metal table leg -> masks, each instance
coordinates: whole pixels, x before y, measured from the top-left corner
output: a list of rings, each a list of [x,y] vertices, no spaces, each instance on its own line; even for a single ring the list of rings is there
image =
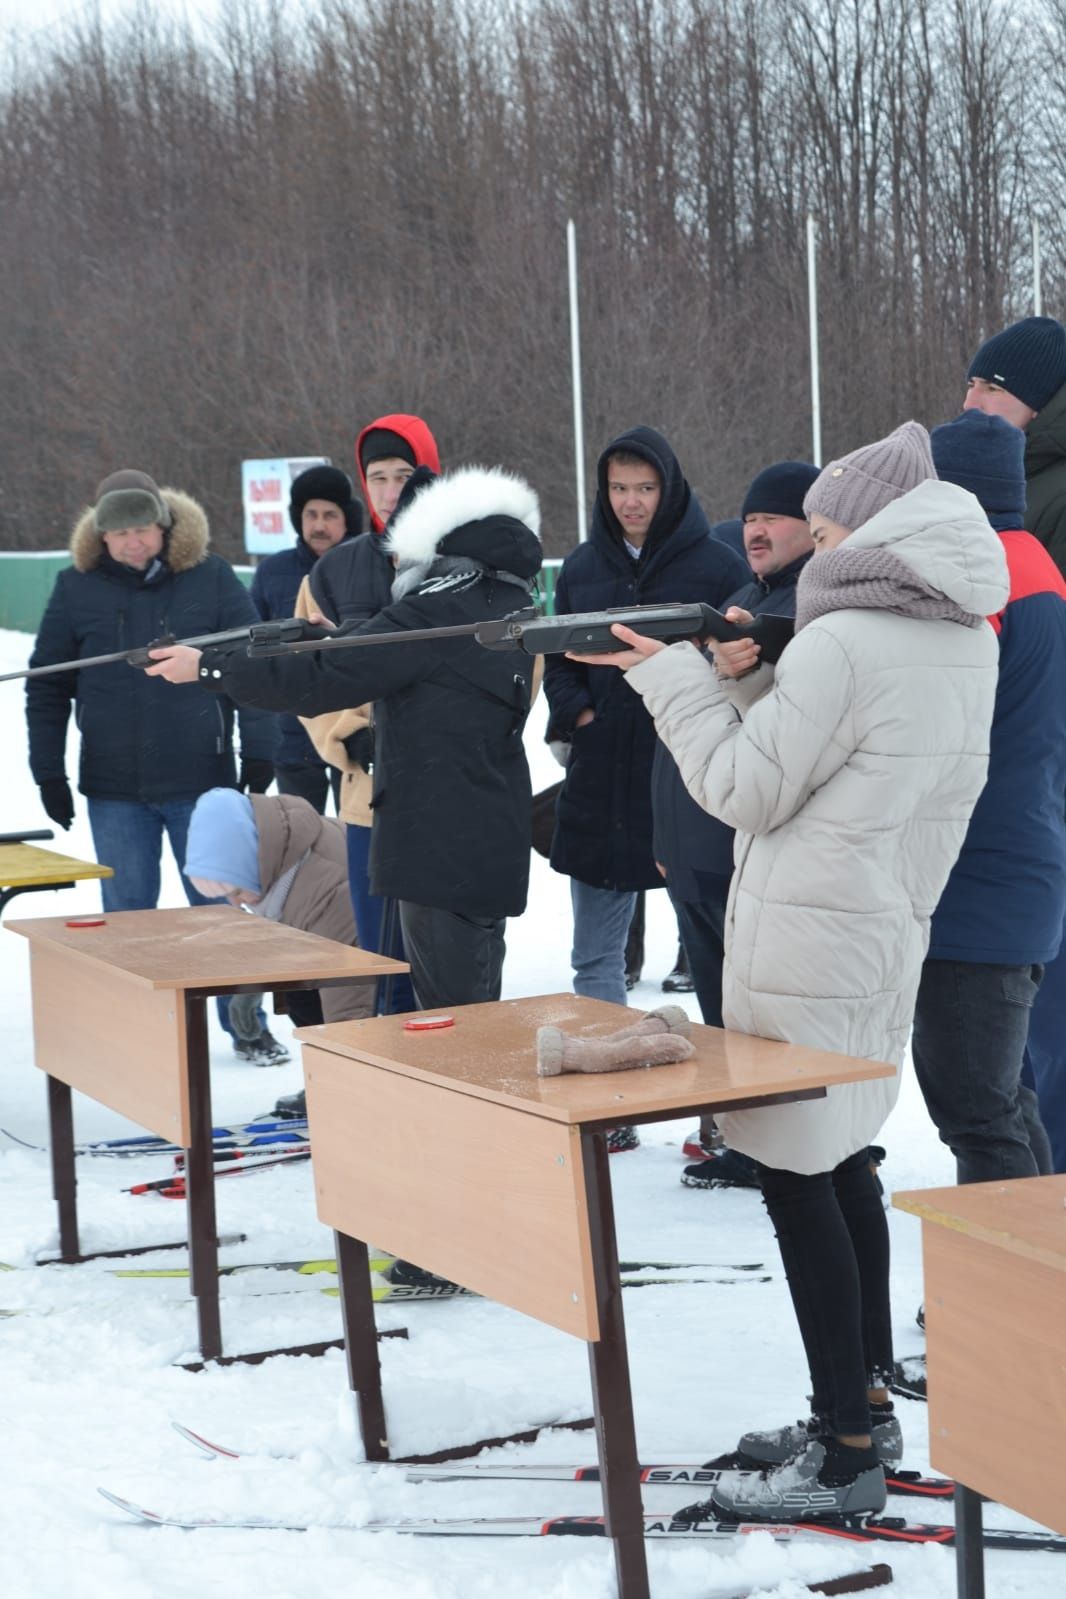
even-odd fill
[[[984,1570],[982,1496],[958,1481],[954,1494],[956,1534],[956,1563],[958,1599],[985,1599]]]
[[[349,1382],[357,1397],[361,1433],[367,1461],[387,1461],[389,1454],[367,1244],[340,1232],[334,1232]]]
[[[222,1352],[220,1316],[216,1212],[214,1187],[211,1095],[206,1002],[204,997],[187,992],[184,997],[190,1117],[190,1144],[185,1153],[191,1292],[196,1297],[200,1348],[203,1359],[217,1358]]]
[[[78,1262],[80,1256],[76,1201],[76,1176],[73,1131],[71,1088],[66,1084],[48,1074],[47,1084],[53,1192],[58,1207],[59,1237],[59,1259],[67,1263]]]
[[[643,1522],[643,1509],[625,1331],[606,1137],[602,1132],[582,1132],[581,1139],[592,1257],[601,1338],[589,1347],[597,1443],[607,1535],[613,1540],[619,1599],[650,1599]]]

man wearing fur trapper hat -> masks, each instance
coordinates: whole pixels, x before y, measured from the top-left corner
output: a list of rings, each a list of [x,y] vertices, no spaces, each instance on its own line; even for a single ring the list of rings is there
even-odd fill
[[[497,999],[500,993],[505,919],[525,909],[530,856],[531,790],[522,736],[529,705],[533,663],[529,656],[485,650],[470,636],[250,660],[242,649],[165,649],[149,672],[186,685],[196,680],[244,704],[308,716],[374,701],[377,728],[370,874],[373,891],[398,901],[403,939],[419,1004],[425,1009]],[[499,619],[526,606],[541,562],[539,500],[527,483],[500,470],[471,468],[435,479],[392,519],[385,537],[396,564],[390,605],[369,620],[340,630],[369,635]]]
[[[28,680],[27,709],[31,769],[48,815],[59,827],[70,828],[75,809],[64,765],[67,728],[73,703],[81,736],[79,788],[86,797],[97,857],[116,873],[101,883],[104,911],[153,908],[159,896],[162,837],[166,830],[179,869],[183,866],[188,821],[198,795],[211,788],[238,784],[233,745],[234,706],[191,685],[175,694],[122,662],[89,670]],[[95,503],[79,516],[70,542],[73,565],[58,574],[31,656],[31,668],[139,647],[163,635],[189,636],[236,628],[259,620],[251,599],[227,562],[209,551],[209,526],[202,507],[187,494],[159,486],[144,472],[123,470],[106,477],[96,490]],[[275,717],[260,711],[240,711],[241,787],[260,792],[270,785],[276,733]]]

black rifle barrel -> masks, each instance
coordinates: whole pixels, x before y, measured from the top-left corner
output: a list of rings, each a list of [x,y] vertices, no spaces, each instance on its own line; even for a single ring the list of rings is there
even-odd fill
[[[663,642],[712,638],[723,642],[751,636],[760,644],[763,661],[776,662],[793,633],[792,619],[762,614],[748,624],[733,624],[709,604],[691,603],[624,607],[540,618],[529,608],[497,620],[381,633],[357,631],[306,638],[306,624],[298,619],[286,619],[184,640],[164,638],[139,648],[0,675],[0,682],[77,670],[122,661],[141,668],[151,664],[150,650],[179,645],[197,648],[247,641],[249,658],[267,658],[311,651],[325,652],[386,644],[472,636],[484,648],[533,654],[604,654],[625,648],[611,631],[619,623]]]

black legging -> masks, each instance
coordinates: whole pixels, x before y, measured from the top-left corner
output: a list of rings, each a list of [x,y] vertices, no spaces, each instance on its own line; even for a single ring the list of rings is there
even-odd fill
[[[889,1283],[889,1233],[883,1206],[866,1147],[829,1171],[808,1176],[759,1165],[764,1200],[776,1234],[810,1370],[813,1412],[830,1432],[847,1435],[868,1433],[870,1425],[867,1388],[885,1386],[891,1379],[893,1360]]]

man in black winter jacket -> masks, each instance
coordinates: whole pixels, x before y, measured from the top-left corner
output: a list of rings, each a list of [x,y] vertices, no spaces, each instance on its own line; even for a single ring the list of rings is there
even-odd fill
[[[251,599],[263,621],[294,617],[300,584],[326,553],[361,534],[362,506],[353,496],[351,483],[346,473],[331,465],[316,465],[299,474],[291,484],[289,516],[297,535],[294,545],[267,557],[257,565],[251,588]],[[277,792],[305,798],[323,815],[331,785],[336,803],[341,773],[326,766],[297,717],[283,715],[278,718],[279,734],[274,763]]]
[[[162,838],[166,830],[178,867],[182,867],[188,821],[197,797],[210,788],[237,784],[233,745],[234,705],[189,685],[177,697],[121,661],[113,665],[28,680],[26,704],[31,768],[49,818],[68,829],[75,813],[65,767],[66,734],[73,705],[81,737],[79,788],[86,796],[97,856],[116,873],[100,883],[105,911],[154,908],[158,900]],[[225,560],[209,552],[208,522],[201,506],[187,494],[159,488],[147,474],[122,470],[102,481],[94,505],[80,515],[71,539],[72,566],[58,574],[29,663],[33,667],[136,648],[162,636],[193,636],[254,624],[259,618],[246,590]],[[239,712],[241,743],[240,787],[263,793],[272,780],[276,725],[274,717],[252,710]]]
[[[530,855],[530,782],[523,741],[534,663],[526,655],[485,649],[470,636],[251,660],[237,650],[165,650],[150,673],[181,683],[198,680],[242,703],[310,716],[370,701],[375,702],[374,822],[370,861],[372,888],[399,901],[401,928],[418,1000],[423,1009],[498,999],[500,993],[505,919],[525,909]],[[530,605],[531,585],[541,565],[538,499],[527,484],[498,470],[469,469],[435,480],[391,522],[386,541],[398,564],[390,604],[370,621],[341,629],[364,636],[497,619]]]
[[[722,1027],[721,998],[725,906],[733,867],[733,830],[703,810],[688,793],[672,756],[660,742],[656,750],[652,782],[655,858],[675,908],[704,1023]],[[751,579],[729,596],[723,609],[736,606],[752,614],[795,615],[797,581],[814,548],[803,510],[803,498],[820,470],[809,463],[784,461],[761,470],[749,487],[741,511],[745,546],[752,571]]]
[[[234,705],[190,685],[177,698],[122,661],[111,665],[28,680],[26,701],[31,768],[49,818],[68,829],[75,813],[65,767],[66,735],[72,703],[81,737],[79,788],[86,795],[96,857],[115,873],[100,882],[104,911],[151,909],[158,904],[163,833],[182,873],[189,820],[198,796],[211,788],[237,785],[233,746]],[[248,594],[228,563],[210,552],[208,522],[202,507],[188,495],[158,485],[145,473],[120,470],[98,485],[95,505],[81,514],[71,539],[72,567],[58,574],[29,663],[35,667],[143,646],[162,636],[192,636],[253,625],[259,618]],[[257,996],[242,996],[239,1005],[220,997],[217,1011],[239,1057],[256,1065],[282,1064],[289,1052],[270,1035]],[[240,788],[263,793],[272,782],[276,718],[256,710],[238,712],[241,745]],[[183,874],[182,885],[191,904],[205,902]]]
[[[549,740],[569,744],[569,759],[559,802],[550,864],[570,877],[574,922],[572,959],[575,992],[625,1005],[624,949],[637,891],[663,885],[652,852],[651,769],[657,740],[652,720],[621,674],[598,671],[559,655],[546,659],[545,688],[550,707]],[[555,609],[560,614],[639,604],[702,601],[719,607],[750,575],[739,555],[711,536],[709,524],[667,439],[650,427],[638,426],[614,439],[601,454],[590,538],[565,558],[555,589]]]

